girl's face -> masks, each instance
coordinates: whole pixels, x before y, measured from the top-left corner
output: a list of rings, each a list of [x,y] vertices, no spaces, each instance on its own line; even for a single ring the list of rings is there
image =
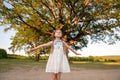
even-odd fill
[[[56,30],[54,35],[56,39],[57,38],[61,38],[62,36],[62,31],[60,30]]]

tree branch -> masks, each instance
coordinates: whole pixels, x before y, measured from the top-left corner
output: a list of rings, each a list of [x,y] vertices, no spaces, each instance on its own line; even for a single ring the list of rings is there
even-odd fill
[[[50,6],[45,3],[41,0],[41,2],[47,9],[48,7],[48,9],[53,16],[55,20],[55,16],[52,10],[51,8],[50,10]]]
[[[17,14],[19,18],[23,23],[31,28],[37,32],[39,32],[39,30],[33,26],[32,26],[24,21],[21,16],[17,13]]]
[[[34,10],[35,10],[38,15],[39,15],[41,19],[45,20],[53,30],[55,30],[55,26],[54,28],[49,21],[45,18],[44,18],[42,14],[31,5],[33,4],[30,4],[30,7]]]

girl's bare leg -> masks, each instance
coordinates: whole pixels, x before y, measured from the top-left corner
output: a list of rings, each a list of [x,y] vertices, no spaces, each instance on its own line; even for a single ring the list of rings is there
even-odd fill
[[[57,80],[60,80],[61,78],[61,72],[57,73]]]
[[[57,78],[57,74],[56,73],[52,73],[52,75],[51,80],[56,80]]]

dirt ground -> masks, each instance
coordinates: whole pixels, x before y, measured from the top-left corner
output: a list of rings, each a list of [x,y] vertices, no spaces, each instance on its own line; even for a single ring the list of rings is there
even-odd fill
[[[77,71],[73,70],[69,73],[62,73],[62,75],[61,80],[120,80],[120,69],[111,69],[103,70],[97,69],[93,70],[89,69],[89,70],[86,69],[82,69]],[[6,72],[4,72],[0,73],[0,80],[51,80],[50,77],[51,77],[50,73],[47,73],[43,70],[34,68],[30,69],[26,69],[18,67],[18,68],[13,69]]]

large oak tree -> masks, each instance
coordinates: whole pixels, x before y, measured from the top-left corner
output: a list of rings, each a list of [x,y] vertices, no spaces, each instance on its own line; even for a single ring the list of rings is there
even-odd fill
[[[1,25],[6,24],[10,25],[6,29],[5,27],[5,31],[12,29],[13,29],[17,32],[16,33],[14,37],[12,37],[12,41],[10,49],[14,51],[19,50],[17,49],[27,48],[30,46],[36,46],[45,42],[52,40],[51,33],[52,35],[53,30],[57,29],[61,29],[63,32],[63,37],[65,41],[71,45],[76,49],[80,49],[87,46],[89,40],[90,38],[93,42],[97,42],[102,41],[110,44],[114,43],[118,40],[120,40],[120,34],[119,36],[120,26],[120,0],[4,0],[0,2],[0,19],[1,17],[0,23]]]

